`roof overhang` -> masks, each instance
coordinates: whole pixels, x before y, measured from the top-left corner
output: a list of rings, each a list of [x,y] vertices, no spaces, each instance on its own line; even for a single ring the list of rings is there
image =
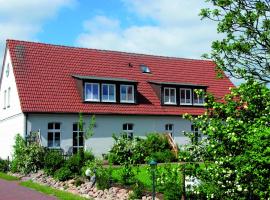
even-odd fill
[[[122,82],[137,83],[139,82],[137,81],[126,79],[119,78],[105,77],[90,76],[74,75],[73,75],[71,76],[77,79],[84,80],[88,80],[103,81],[107,81]]]
[[[197,84],[188,83],[174,82],[168,82],[152,81],[148,81],[148,83],[159,85],[165,85],[178,86],[182,86],[195,87],[199,87],[206,88],[209,86]]]

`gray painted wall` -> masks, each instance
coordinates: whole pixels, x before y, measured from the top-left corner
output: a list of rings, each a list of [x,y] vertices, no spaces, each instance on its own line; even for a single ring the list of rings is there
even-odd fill
[[[176,116],[137,116],[115,115],[96,115],[96,126],[94,129],[94,136],[86,141],[86,146],[91,149],[96,155],[100,155],[107,152],[113,144],[112,134],[114,133],[118,135],[122,132],[122,125],[125,123],[130,123],[134,124],[134,136],[144,136],[150,132],[165,132],[165,124],[174,124],[174,137],[175,141],[179,144],[184,144],[188,143],[188,139],[183,135],[182,131],[191,131],[191,123],[183,118]],[[42,138],[42,144],[47,147],[47,142],[48,122],[61,122],[61,148],[67,151],[72,147],[72,127],[74,122],[75,124],[78,120],[78,115],[74,114],[29,114],[27,120],[27,132],[36,131],[40,129]],[[90,116],[84,116],[85,125],[87,126],[89,122]]]

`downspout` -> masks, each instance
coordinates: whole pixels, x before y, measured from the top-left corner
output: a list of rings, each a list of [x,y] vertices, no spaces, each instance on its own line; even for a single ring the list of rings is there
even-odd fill
[[[28,113],[25,113],[24,122],[24,138],[26,138],[27,134],[27,130],[28,132],[27,127],[27,121]]]

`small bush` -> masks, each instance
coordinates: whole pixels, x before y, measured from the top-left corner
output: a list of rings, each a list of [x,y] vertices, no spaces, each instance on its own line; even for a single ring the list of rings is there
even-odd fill
[[[111,170],[106,168],[101,167],[96,170],[96,181],[98,189],[104,190],[105,189],[109,189],[111,185]]]
[[[2,160],[0,157],[0,172],[7,172],[9,169],[9,164],[8,160]]]
[[[36,172],[37,170],[42,168],[44,163],[44,156],[45,152],[44,148],[39,146],[38,144],[34,143],[27,145],[26,146],[26,142],[18,133],[15,138],[15,145],[13,146],[14,150],[13,157],[11,164],[11,171],[16,172],[27,174],[31,172]]]
[[[132,186],[132,192],[129,197],[130,200],[137,199],[141,199],[143,195],[144,191],[144,187],[143,183],[137,180]]]
[[[54,174],[54,178],[58,179],[60,181],[65,181],[71,178],[72,178],[73,175],[70,169],[65,166],[63,167],[62,167],[55,172]]]
[[[171,150],[163,150],[165,151],[160,151],[152,153],[149,158],[152,158],[147,161],[151,161],[149,160],[153,159],[159,163],[164,163],[169,162],[176,161],[176,157],[175,156]]]
[[[75,180],[74,185],[77,187],[83,184],[85,181],[82,177],[76,177]]]
[[[63,157],[60,152],[56,151],[52,151],[51,150],[47,151],[45,156],[44,163],[44,171],[49,175],[54,175],[55,172],[59,169],[64,166],[65,162],[64,158]]]

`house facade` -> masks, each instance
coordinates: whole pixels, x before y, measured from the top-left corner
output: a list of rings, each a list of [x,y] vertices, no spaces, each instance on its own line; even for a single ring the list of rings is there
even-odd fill
[[[199,115],[205,111],[203,94],[196,94],[197,90],[213,93],[217,97],[223,97],[233,85],[226,76],[222,79],[216,79],[215,64],[210,61],[157,56],[111,51],[71,47],[14,40],[7,40],[6,49],[2,69],[0,85],[0,157],[5,158],[11,155],[15,135],[19,133],[24,137],[37,130],[40,134],[42,145],[49,148],[60,148],[67,152],[74,152],[83,147],[91,148],[97,156],[107,152],[113,144],[112,134],[126,133],[129,137],[138,136],[142,137],[151,132],[170,132],[177,144],[185,144],[189,140],[183,135],[183,131],[197,131],[188,120],[182,118],[183,114]],[[83,131],[78,127],[79,113],[83,113],[84,129],[86,131],[89,122],[94,114],[95,120],[93,130],[94,135],[84,142]]]

